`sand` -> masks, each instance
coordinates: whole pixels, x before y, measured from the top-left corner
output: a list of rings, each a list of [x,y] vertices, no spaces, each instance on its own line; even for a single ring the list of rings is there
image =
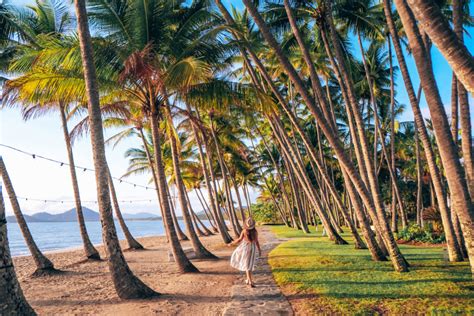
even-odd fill
[[[147,237],[138,239],[146,249],[142,251],[125,251],[125,257],[133,272],[148,285],[162,295],[156,298],[144,300],[122,300],[117,297],[108,271],[107,262],[84,261],[82,250],[55,251],[46,255],[54,262],[56,268],[65,272],[57,275],[38,277],[31,277],[34,267],[32,258],[28,256],[14,258],[14,265],[26,298],[39,315],[146,315],[220,315],[230,299],[230,293],[233,283],[237,281],[240,273],[229,266],[229,258],[233,249],[225,246],[218,235],[201,238],[206,247],[221,259],[219,260],[192,260],[202,273],[190,274],[179,274],[174,263],[168,261],[168,247],[163,237]],[[189,242],[183,242],[183,248],[191,248]],[[104,250],[99,246],[100,256],[105,257]]]

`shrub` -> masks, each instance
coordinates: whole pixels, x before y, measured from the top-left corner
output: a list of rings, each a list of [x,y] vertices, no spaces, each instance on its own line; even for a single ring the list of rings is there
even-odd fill
[[[403,229],[396,235],[399,240],[412,241],[437,244],[445,242],[445,238],[444,233],[439,233],[434,230],[432,225],[429,222],[425,227],[421,227],[417,224],[413,224]]]
[[[273,203],[269,203],[261,202],[262,203],[253,204],[251,208],[252,209],[253,217],[256,222],[268,224],[274,224],[281,223],[281,220],[277,213],[277,211],[274,206]]]

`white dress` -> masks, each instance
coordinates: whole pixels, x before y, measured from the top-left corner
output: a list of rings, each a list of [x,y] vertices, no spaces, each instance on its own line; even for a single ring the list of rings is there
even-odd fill
[[[253,271],[256,259],[256,242],[250,242],[244,239],[240,244],[234,251],[231,257],[230,264],[232,267],[241,271]]]

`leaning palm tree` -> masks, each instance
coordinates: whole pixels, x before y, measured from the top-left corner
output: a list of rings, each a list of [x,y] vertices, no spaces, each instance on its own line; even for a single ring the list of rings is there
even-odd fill
[[[396,0],[395,4],[401,19],[409,41],[418,71],[425,96],[430,110],[431,118],[442,164],[445,170],[446,177],[450,191],[453,208],[457,215],[461,224],[466,247],[468,254],[472,273],[474,279],[474,206],[470,197],[466,180],[454,142],[451,136],[450,129],[446,114],[434,76],[432,66],[430,62],[426,62],[428,57],[425,44],[423,43],[417,23],[410,8],[405,1],[400,0]]]
[[[33,275],[47,275],[48,273],[56,271],[52,262],[45,256],[43,254],[35,242],[23,215],[14,190],[13,186],[2,157],[0,155],[0,175],[2,179],[11,203],[14,214],[23,236],[32,256],[36,266],[36,269]]]
[[[448,246],[448,254],[451,261],[461,261],[463,257],[461,250],[461,239],[457,238],[454,229],[446,199],[446,191],[443,185],[440,171],[436,161],[436,157],[428,133],[426,125],[419,106],[419,95],[417,96],[410,77],[405,57],[402,50],[400,37],[395,22],[392,12],[391,0],[384,0],[383,4],[386,21],[394,46],[396,55],[405,86],[414,115],[419,138],[423,146],[429,169],[433,182],[434,189],[436,193],[436,198],[438,202]],[[455,212],[451,212],[455,216]]]
[[[26,300],[19,283],[15,272],[10,252],[8,241],[4,199],[3,200],[2,186],[0,186],[0,310],[2,314],[15,315],[37,315]]]
[[[448,22],[443,15],[436,1],[430,0],[407,0],[408,3],[415,17],[418,21],[423,29],[427,34],[443,55],[455,73],[457,78],[465,87],[469,92],[474,93],[474,58],[462,41],[460,41],[456,34],[450,26]]]
[[[74,0],[77,19],[79,40],[80,44],[85,83],[87,91],[88,109],[90,121],[91,137],[98,196],[99,207],[101,220],[103,227],[103,237],[106,251],[108,256],[109,268],[116,291],[119,297],[125,299],[152,297],[151,296],[158,295],[133,274],[125,260],[118,239],[113,219],[108,182],[108,168],[105,156],[105,151],[99,95],[99,88],[95,66],[91,39],[86,8],[84,0]]]

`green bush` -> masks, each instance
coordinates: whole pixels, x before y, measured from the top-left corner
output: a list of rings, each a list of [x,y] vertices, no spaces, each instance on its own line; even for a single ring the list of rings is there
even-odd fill
[[[444,233],[438,233],[433,230],[433,226],[430,224],[425,225],[425,227],[421,227],[417,224],[413,224],[403,229],[396,235],[399,240],[412,241],[437,244],[445,242],[445,238]]]
[[[281,218],[278,216],[277,211],[272,203],[256,203],[258,204],[253,204],[251,208],[252,210],[254,220],[259,223],[270,224],[274,224],[281,223]]]

